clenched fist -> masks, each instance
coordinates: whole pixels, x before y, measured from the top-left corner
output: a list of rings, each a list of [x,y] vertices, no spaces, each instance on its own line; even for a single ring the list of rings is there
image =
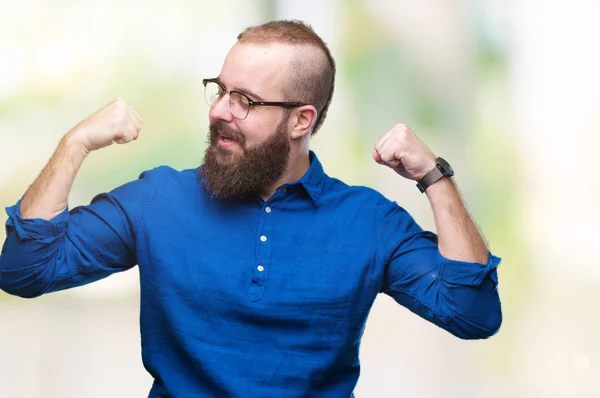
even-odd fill
[[[382,136],[376,141],[373,153],[373,157],[376,162],[386,165],[405,178],[417,181],[421,179],[424,175],[435,167],[436,161],[436,157],[408,127],[402,124],[397,124],[392,129]]]
[[[132,107],[127,104],[122,98],[116,98],[105,106],[85,119],[72,129],[69,135],[82,146],[86,153],[105,147],[115,142],[119,144],[124,144],[137,139],[142,126],[142,122],[141,118]]]

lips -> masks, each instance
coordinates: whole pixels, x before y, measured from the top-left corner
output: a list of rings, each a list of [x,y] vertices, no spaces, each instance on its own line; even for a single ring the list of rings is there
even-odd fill
[[[237,145],[237,146],[244,147],[245,139],[241,132],[237,131],[231,127],[219,121],[214,121],[209,126],[209,142],[213,145],[218,145],[223,148],[232,148]]]
[[[237,143],[237,140],[233,137],[229,135],[219,132],[218,134],[220,138],[221,138],[228,141],[236,141]]]
[[[230,136],[225,135],[218,133],[217,136],[216,144],[220,147],[224,149],[233,149],[240,146],[239,142],[234,138]]]

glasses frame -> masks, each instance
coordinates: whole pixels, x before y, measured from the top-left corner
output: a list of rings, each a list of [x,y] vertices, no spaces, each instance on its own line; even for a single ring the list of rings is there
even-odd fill
[[[229,109],[233,116],[238,119],[242,120],[246,119],[249,113],[251,108],[257,106],[267,106],[289,108],[293,108],[308,105],[308,104],[297,102],[284,102],[262,101],[255,101],[251,99],[245,94],[239,91],[233,90],[229,90],[216,78],[208,78],[202,80],[205,90],[205,100],[206,98],[206,87],[208,83],[215,83],[224,91],[221,97],[214,101],[212,105],[208,104],[212,109],[226,94],[229,94]],[[245,98],[248,102],[248,111],[245,117],[241,118],[237,116],[231,111],[232,107],[231,100],[231,93],[235,93]]]

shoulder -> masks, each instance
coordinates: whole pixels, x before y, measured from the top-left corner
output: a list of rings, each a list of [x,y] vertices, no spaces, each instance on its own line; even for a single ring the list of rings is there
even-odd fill
[[[140,173],[137,179],[131,181],[112,190],[111,193],[119,197],[127,197],[140,199],[146,197],[151,199],[157,195],[162,196],[169,196],[185,191],[196,190],[197,182],[198,169],[177,170],[169,166],[160,166],[145,170]]]
[[[346,200],[355,201],[359,203],[367,203],[372,206],[376,207],[381,206],[399,206],[396,202],[389,199],[375,189],[371,187],[359,185],[350,185],[336,178],[330,177],[326,175],[323,184],[323,190],[322,194],[325,200],[330,200],[335,201]]]
[[[371,187],[358,185],[350,185],[338,179],[325,175],[323,186],[322,198],[322,202],[340,208],[344,208],[347,210],[354,209],[362,212],[366,211],[374,217],[382,219],[396,218],[403,221],[412,219],[412,215],[402,206],[398,202],[387,197],[377,190]]]
[[[153,185],[157,190],[166,190],[196,187],[198,183],[199,168],[179,170],[169,166],[162,165],[151,169],[146,170],[140,173],[138,181],[144,181]]]
[[[205,193],[204,189],[200,189],[201,183],[199,176],[199,168],[194,168],[179,170],[166,165],[162,165],[157,167],[143,171],[139,176],[137,182],[146,187],[141,191],[150,193],[149,197],[153,208],[161,208],[165,206],[169,208],[183,206],[189,202],[197,204],[199,200],[203,200]]]
[[[178,170],[172,167],[166,165],[162,165],[151,169],[146,170],[141,173],[139,177],[140,179],[144,179],[166,181],[171,181],[175,178],[175,181],[192,180],[197,180],[198,172],[199,168],[190,169]]]

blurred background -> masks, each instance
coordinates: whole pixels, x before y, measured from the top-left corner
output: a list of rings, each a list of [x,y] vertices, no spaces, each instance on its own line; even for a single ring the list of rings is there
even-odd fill
[[[196,167],[203,157],[208,123],[201,78],[216,76],[227,52],[243,28],[277,18],[303,19],[311,24],[330,46],[338,64],[337,87],[328,119],[312,144],[327,172],[351,184],[371,186],[408,209],[425,229],[435,228],[428,202],[413,185],[370,159],[374,140],[400,121],[412,128],[434,152],[450,160],[466,202],[491,244],[492,251],[503,258],[498,274],[505,321],[499,334],[486,341],[462,341],[415,316],[385,296],[378,297],[368,322],[361,349],[362,372],[356,392],[359,397],[600,397],[600,259],[596,235],[600,218],[600,182],[595,165],[600,146],[600,54],[598,50],[600,3],[592,0],[420,0],[282,1],[132,0],[0,0],[0,208],[14,205],[43,167],[63,135],[74,125],[118,95],[124,97],[144,118],[143,138],[127,146],[112,146],[91,156],[84,165],[72,191],[70,207],[88,203],[94,195],[136,178],[142,171],[165,163],[179,169]],[[26,301],[0,293],[0,397],[146,397],[152,381],[143,368],[140,357],[138,275],[136,268],[91,285]]]

